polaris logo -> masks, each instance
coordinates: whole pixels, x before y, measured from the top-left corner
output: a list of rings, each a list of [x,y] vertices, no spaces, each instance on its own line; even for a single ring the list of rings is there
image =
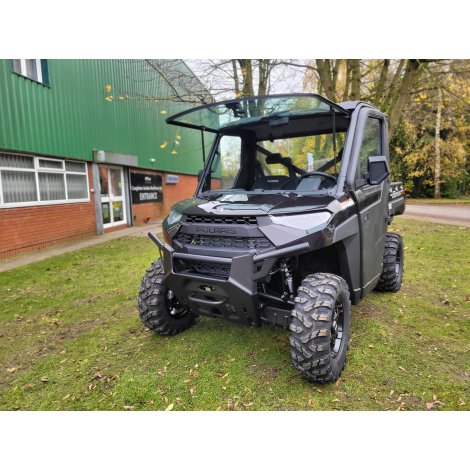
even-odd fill
[[[212,234],[229,235],[235,235],[237,234],[237,230],[235,228],[215,227],[196,227],[196,233]]]

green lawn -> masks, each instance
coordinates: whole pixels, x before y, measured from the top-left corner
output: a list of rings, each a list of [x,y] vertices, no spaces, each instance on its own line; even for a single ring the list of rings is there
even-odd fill
[[[469,410],[470,330],[470,229],[397,219],[391,227],[405,237],[406,270],[403,288],[398,294],[373,293],[353,309],[352,335],[348,361],[341,379],[336,384],[314,385],[305,382],[290,364],[288,332],[270,327],[248,328],[213,319],[201,318],[195,327],[176,337],[159,337],[145,330],[136,314],[136,296],[139,282],[144,270],[156,256],[154,245],[147,238],[123,238],[0,274],[0,409],[45,410],[166,410],[422,410]]]

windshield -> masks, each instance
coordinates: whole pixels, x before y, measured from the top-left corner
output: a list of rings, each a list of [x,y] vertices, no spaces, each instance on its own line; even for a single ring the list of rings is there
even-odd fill
[[[347,133],[342,131],[335,134],[336,138],[335,144],[333,133],[266,140],[243,144],[242,138],[238,136],[223,135],[220,139],[211,165],[210,174],[211,180],[210,185],[211,191],[205,191],[206,195],[221,193],[235,190],[239,193],[248,192],[284,191],[301,193],[312,192],[329,193],[336,187],[336,177],[341,163],[342,151]]]
[[[261,97],[250,97],[208,105],[188,110],[168,118],[167,123],[189,127],[202,128],[209,131],[217,132],[222,129],[236,125],[250,124],[274,118],[312,115],[331,112],[332,108],[339,112],[348,114],[343,108],[317,95],[298,94],[292,95]]]

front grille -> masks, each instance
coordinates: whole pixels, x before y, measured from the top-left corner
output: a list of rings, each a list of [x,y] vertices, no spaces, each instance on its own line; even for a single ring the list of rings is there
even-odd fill
[[[178,259],[175,263],[174,268],[176,273],[189,273],[200,274],[212,277],[223,279],[228,279],[230,272],[230,265],[226,264],[219,263],[213,262],[208,262],[190,261]]]
[[[230,273],[230,265],[225,264],[213,263],[208,263],[196,262],[192,263],[192,267],[197,273],[227,279]]]
[[[256,225],[257,223],[256,217],[252,216],[228,216],[224,217],[216,216],[203,216],[187,215],[185,221],[189,223],[206,224],[224,224],[228,225],[232,224],[247,225]]]
[[[197,246],[201,246],[213,248],[229,248],[249,251],[253,250],[262,251],[273,248],[275,247],[267,238],[263,237],[222,237],[206,235],[191,234],[179,233],[175,238],[175,240],[184,245]]]

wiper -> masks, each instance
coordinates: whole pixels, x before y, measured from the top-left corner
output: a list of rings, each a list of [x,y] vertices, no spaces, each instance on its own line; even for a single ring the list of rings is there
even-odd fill
[[[206,198],[211,197],[209,198],[219,197],[224,195],[235,194],[242,194],[247,193],[247,191],[243,189],[237,188],[236,189],[218,190],[207,190],[200,193],[201,196]]]
[[[200,193],[200,196],[205,199],[209,200],[213,200],[213,199],[218,197],[222,193],[218,192],[209,191],[205,191]]]

